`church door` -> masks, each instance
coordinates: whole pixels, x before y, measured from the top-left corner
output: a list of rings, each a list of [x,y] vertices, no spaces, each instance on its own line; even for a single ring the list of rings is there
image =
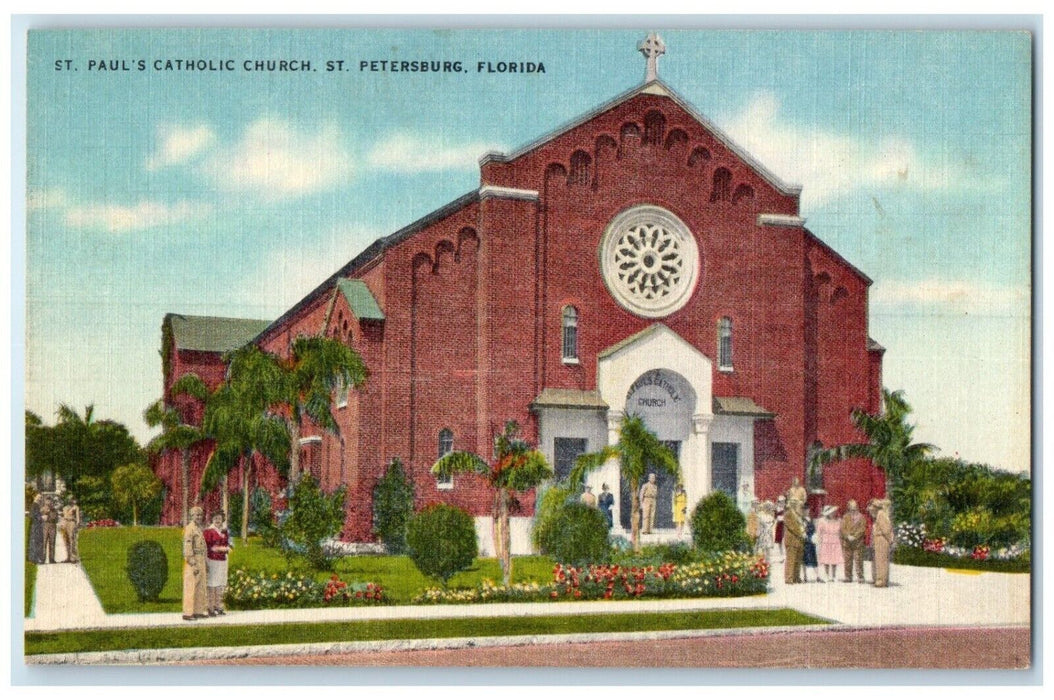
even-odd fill
[[[661,471],[655,469],[658,494],[656,502],[655,527],[659,529],[670,529],[674,527],[672,516],[672,497],[678,478]],[[631,488],[628,480],[623,474],[620,485],[620,519],[622,527],[628,532],[631,528]],[[662,441],[676,456],[680,458],[681,441]],[[638,484],[638,490],[644,483]]]

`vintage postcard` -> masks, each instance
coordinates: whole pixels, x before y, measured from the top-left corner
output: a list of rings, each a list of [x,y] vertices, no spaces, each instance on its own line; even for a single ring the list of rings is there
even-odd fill
[[[1032,624],[1031,337],[1033,38],[1027,31],[681,30],[660,26],[635,29],[117,28],[30,30],[27,41],[25,448],[24,661],[28,666],[220,664],[378,666],[1030,669]]]

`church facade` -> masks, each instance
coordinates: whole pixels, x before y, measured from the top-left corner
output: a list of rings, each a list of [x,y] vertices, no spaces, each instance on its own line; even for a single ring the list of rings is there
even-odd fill
[[[490,550],[489,491],[473,474],[438,481],[429,470],[439,456],[454,449],[491,457],[493,436],[509,418],[517,421],[563,477],[577,456],[616,441],[621,420],[636,413],[678,456],[690,507],[713,490],[727,491],[745,509],[753,498],[774,499],[796,476],[809,483],[813,502],[863,501],[884,494],[884,474],[862,460],[830,465],[822,476],[806,472],[810,449],[860,440],[850,420],[851,409],[880,410],[882,348],[868,337],[868,290],[871,280],[810,232],[799,214],[799,188],[782,183],[656,77],[652,54],[646,82],[512,154],[488,153],[480,159],[480,185],[443,207],[371,245],[273,322],[181,317],[167,346],[166,391],[187,366],[177,359],[183,354],[222,374],[221,346],[250,342],[283,356],[298,335],[326,334],[348,344],[362,356],[371,374],[364,388],[333,397],[340,435],[303,426],[302,465],[326,487],[348,486],[345,540],[372,541],[372,489],[392,458],[400,458],[414,482],[418,507],[437,501],[459,506],[476,516],[483,550]],[[607,483],[615,495],[615,532],[629,529],[629,491],[614,461],[588,478],[595,494]],[[178,455],[162,458],[158,470],[169,486],[164,518],[178,521]],[[535,498],[529,493],[513,517],[513,551],[526,551]],[[660,479],[657,528],[671,528],[672,479]],[[206,350],[193,350],[189,337],[194,327],[214,340]],[[261,484],[278,492],[281,483],[264,469]],[[206,456],[195,454],[196,473]]]

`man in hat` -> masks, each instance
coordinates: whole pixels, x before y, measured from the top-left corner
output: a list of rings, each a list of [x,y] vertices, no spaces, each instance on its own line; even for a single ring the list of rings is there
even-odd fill
[[[805,530],[805,524],[803,511],[804,503],[797,500],[789,500],[784,517],[785,576],[785,584],[796,584],[801,583],[801,569],[803,561]]]
[[[204,515],[202,507],[196,506],[190,509],[190,520],[183,530],[183,619],[188,621],[206,617],[206,557],[207,547],[202,530]]]
[[[597,507],[597,497],[592,492],[592,487],[586,484],[584,491],[580,497],[580,502],[583,504],[593,508]]]
[[[598,499],[598,505],[601,511],[604,515],[609,529],[613,526],[613,511],[614,497],[609,488],[608,483],[603,483],[601,493]]]
[[[656,479],[656,474],[650,472],[647,482],[640,488],[640,497],[642,512],[643,534],[649,534],[652,532],[654,525],[656,505],[658,490]]]
[[[889,579],[889,565],[893,534],[890,513],[891,502],[887,499],[880,499],[872,502],[869,510],[874,522],[872,532],[872,542],[874,557],[873,567],[874,587],[887,587]]]
[[[857,582],[864,583],[863,560],[865,545],[865,537],[867,524],[864,516],[859,510],[856,500],[848,500],[846,508],[846,512],[841,521],[841,540],[845,570],[844,582],[852,582],[854,574],[854,563]]]

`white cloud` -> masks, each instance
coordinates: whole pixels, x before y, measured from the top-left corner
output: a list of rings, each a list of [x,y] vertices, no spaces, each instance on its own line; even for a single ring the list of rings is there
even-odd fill
[[[208,207],[199,203],[183,201],[171,205],[154,201],[141,201],[131,206],[112,204],[94,204],[71,206],[65,211],[65,223],[72,227],[82,229],[103,229],[115,234],[133,230],[140,230],[180,223],[200,218],[208,212]]]
[[[432,139],[427,139],[407,133],[399,133],[391,136],[377,144],[367,157],[368,164],[375,169],[402,173],[429,172],[457,169],[469,169],[477,167],[478,159],[485,153],[495,149],[494,144],[472,143],[457,145],[447,145]]]
[[[298,130],[288,123],[279,119],[261,118],[248,125],[238,142],[231,146],[218,149],[205,161],[204,170],[217,186],[228,191],[250,192],[264,199],[283,199],[328,189],[351,175],[351,158],[344,144],[339,128],[334,124],[327,124],[316,132]]]
[[[289,240],[284,248],[269,249],[265,257],[258,262],[247,277],[232,286],[238,298],[239,303],[256,307],[258,314],[277,316],[287,310],[377,239],[385,234],[365,227],[353,226],[338,226],[320,236],[314,232],[302,232],[304,237],[313,240],[312,244],[307,245],[295,240]]]
[[[27,195],[27,211],[40,211],[63,208],[69,204],[69,199],[64,189],[59,188],[30,191]]]
[[[177,125],[162,125],[157,128],[159,143],[155,153],[148,158],[146,165],[147,169],[152,171],[163,167],[182,164],[199,155],[215,141],[216,135],[208,125],[202,125],[189,127]]]
[[[872,309],[880,313],[911,309],[950,314],[985,316],[1012,316],[1027,317],[1030,312],[1030,288],[956,280],[925,279],[916,281],[892,280],[874,282],[870,292],[870,301]]]
[[[955,173],[942,163],[933,161],[919,152],[910,141],[894,138],[870,142],[835,133],[803,128],[781,120],[779,116],[779,102],[772,93],[758,93],[742,112],[734,116],[724,127],[733,140],[786,182],[803,185],[803,209],[862,187],[898,187],[926,190],[942,189],[968,181],[963,173]]]

